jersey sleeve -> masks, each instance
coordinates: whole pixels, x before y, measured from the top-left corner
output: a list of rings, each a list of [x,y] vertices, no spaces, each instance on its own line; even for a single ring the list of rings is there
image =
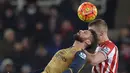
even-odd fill
[[[100,52],[103,53],[107,60],[109,54],[110,54],[113,49],[112,49],[108,47],[103,47],[105,48],[102,48]]]
[[[78,73],[83,67],[87,61],[86,60],[87,55],[82,51],[78,51],[80,52],[77,52],[73,61],[69,68],[65,71],[62,73]]]

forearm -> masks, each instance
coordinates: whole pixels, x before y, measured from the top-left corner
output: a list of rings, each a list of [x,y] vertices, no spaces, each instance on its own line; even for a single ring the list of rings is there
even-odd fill
[[[91,62],[93,59],[93,54],[92,54],[85,50],[85,52],[87,55],[87,62],[90,63],[91,63]]]
[[[90,64],[95,65],[96,65],[102,62],[107,59],[101,51],[97,52],[93,54],[88,52],[89,51],[85,51],[85,52],[87,55],[87,59]]]
[[[93,53],[91,53],[85,50],[85,52],[87,55],[87,63],[89,63],[93,65],[96,65],[97,64],[96,55]]]

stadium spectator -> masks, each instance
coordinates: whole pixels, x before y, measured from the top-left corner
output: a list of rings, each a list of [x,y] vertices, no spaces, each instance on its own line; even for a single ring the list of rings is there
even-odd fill
[[[33,64],[32,64],[34,69],[36,70],[39,69],[43,68],[48,64],[49,60],[47,59],[50,59],[50,55],[49,55],[47,50],[46,49],[43,45],[39,44],[35,52],[33,60]]]
[[[120,31],[117,42],[119,43],[117,43],[120,50],[120,46],[122,42],[125,38],[129,38],[130,34],[129,29],[127,28],[122,28]]]
[[[119,61],[119,72],[122,72],[127,73],[127,69],[125,68],[129,68],[128,64],[129,66],[129,53],[128,55],[129,51],[130,45],[129,47],[130,41],[129,43],[130,39],[130,33],[128,28],[122,28],[120,31],[120,32],[117,43],[120,51],[118,52],[120,53],[119,56],[120,56]],[[128,71],[128,73],[129,73],[129,72]]]
[[[70,20],[64,20],[61,24],[60,30],[59,31],[62,37],[63,39],[64,37],[63,41],[62,45],[63,44],[62,46],[63,48],[68,47],[72,44],[73,41],[72,40],[73,38],[74,28]],[[69,42],[69,43],[68,44],[68,42]]]
[[[40,8],[36,5],[37,4],[33,2],[31,3],[30,3],[26,5],[25,5],[23,10],[20,14],[20,16],[21,16],[25,19],[26,25],[26,32],[29,34],[27,35],[31,37],[35,29],[35,24],[40,20],[41,20],[43,15],[42,14],[39,9]]]
[[[21,69],[21,73],[29,73],[33,70],[32,69],[30,65],[26,65],[26,64],[22,66]]]
[[[27,26],[26,28],[27,25],[24,18],[19,16],[17,20],[16,28],[15,32],[16,30],[16,38],[17,40],[21,39],[26,36],[27,36],[27,30],[26,32]]]
[[[1,65],[0,66],[0,73],[16,73],[15,70],[13,63],[13,61],[11,59],[7,58],[3,60]]]
[[[46,48],[49,53],[49,54],[53,56],[57,51],[61,49],[61,47],[63,44],[62,43],[63,39],[60,33],[55,33],[53,37],[51,37],[53,38],[49,40],[48,44],[46,44]]]
[[[14,10],[14,9],[10,4],[9,7],[8,5],[6,9],[5,7],[4,13],[2,19],[4,22],[3,21],[4,27],[5,28],[14,28],[15,30],[16,22],[16,16]]]
[[[60,13],[57,6],[53,5],[48,9],[50,10],[49,17],[49,22],[48,20],[49,25],[49,29],[51,33],[52,34],[54,34],[57,30],[58,32],[58,30],[60,27],[60,25],[64,18],[63,17]]]
[[[127,70],[127,73],[129,73],[130,71],[130,65],[129,67],[130,63],[130,49],[129,51],[130,47],[129,44],[130,46],[130,38],[124,38],[124,40],[123,40],[121,45],[120,46],[121,51],[120,56],[120,63],[119,63],[121,68],[118,69],[122,71],[120,72],[126,72]]]
[[[4,32],[4,36],[3,40],[0,41],[0,60],[2,60],[2,59],[10,56],[13,48],[13,44],[15,39],[15,32],[11,29],[6,29]]]
[[[39,43],[44,43],[48,42],[48,39],[50,39],[49,33],[47,29],[46,24],[45,24],[41,22],[37,22],[35,28],[34,32],[33,33],[33,39],[36,44]]]

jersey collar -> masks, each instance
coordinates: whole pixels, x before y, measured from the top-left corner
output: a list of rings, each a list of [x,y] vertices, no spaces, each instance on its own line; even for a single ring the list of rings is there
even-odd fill
[[[101,45],[101,48],[104,44],[105,45],[110,42],[110,40],[106,40],[108,41],[105,41],[99,44],[100,47]]]

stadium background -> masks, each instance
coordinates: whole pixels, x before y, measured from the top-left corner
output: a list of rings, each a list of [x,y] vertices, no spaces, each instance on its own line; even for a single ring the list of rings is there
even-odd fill
[[[50,60],[54,53],[62,48],[65,48],[71,46],[73,42],[73,34],[77,32],[80,29],[86,29],[87,27],[87,23],[85,23],[79,20],[76,13],[77,8],[81,2],[80,0],[0,0],[0,73],[27,73],[34,72],[38,69],[44,68]],[[119,49],[120,56],[119,61],[119,73],[130,73],[130,36],[130,31],[129,33],[130,27],[130,0],[86,0],[93,3],[98,6],[99,13],[97,18],[101,18],[105,20],[108,24],[109,28],[109,37],[110,37],[112,41],[116,43]],[[83,69],[81,73],[91,73],[91,65],[86,65],[84,69]]]

